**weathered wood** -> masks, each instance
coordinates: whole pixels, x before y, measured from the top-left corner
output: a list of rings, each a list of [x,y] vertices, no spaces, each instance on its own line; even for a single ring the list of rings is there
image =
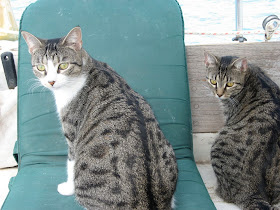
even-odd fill
[[[240,57],[246,57],[250,63],[254,63],[263,69],[267,74],[272,79],[280,86],[280,42],[259,42],[257,43],[240,43],[228,44],[206,45],[196,45],[186,46],[186,51],[188,70],[189,81],[192,111],[193,129],[193,133],[218,132],[223,125],[224,121],[221,107],[218,99],[214,97],[214,96],[207,87],[205,78],[204,51],[207,51],[215,55],[220,56],[232,55]]]

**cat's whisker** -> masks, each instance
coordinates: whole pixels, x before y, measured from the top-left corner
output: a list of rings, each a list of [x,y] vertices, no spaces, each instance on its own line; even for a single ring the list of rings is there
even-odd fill
[[[37,87],[38,89],[39,83],[38,85],[38,81],[35,81],[34,83],[34,80],[32,86],[31,84],[28,90],[29,93],[33,94],[33,92]]]
[[[214,97],[216,96],[212,93],[214,92],[208,92],[206,95],[210,97]]]
[[[26,81],[29,86],[30,83],[34,83],[34,81],[38,81],[38,78],[31,78]]]
[[[204,83],[203,83],[202,87],[203,85],[204,89],[210,90],[210,89],[209,85],[208,85]]]
[[[40,97],[44,91],[48,90],[49,89],[44,86],[40,85],[40,89],[41,87],[40,92]],[[43,97],[44,97],[44,96],[43,95]]]
[[[37,80],[34,80],[36,81],[32,81],[34,82],[30,87],[28,90],[29,93],[33,94],[36,89],[41,88],[42,88],[41,82]]]
[[[207,91],[206,95],[210,97],[214,97],[217,95],[213,93],[213,91],[207,83],[203,83],[203,85],[201,86],[203,86],[206,91],[207,89]]]

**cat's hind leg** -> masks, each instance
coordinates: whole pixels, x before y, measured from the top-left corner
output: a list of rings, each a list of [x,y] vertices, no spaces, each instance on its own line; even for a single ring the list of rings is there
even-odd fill
[[[61,195],[69,196],[74,194],[75,189],[74,184],[74,168],[75,162],[73,159],[72,161],[68,159],[67,164],[67,173],[68,175],[67,182],[62,183],[58,185],[57,190]]]
[[[275,209],[269,204],[269,202],[258,196],[257,196],[253,198],[249,198],[245,200],[247,201],[242,201],[244,202],[240,204],[242,205],[244,210],[271,210]],[[277,209],[276,207],[275,210]]]

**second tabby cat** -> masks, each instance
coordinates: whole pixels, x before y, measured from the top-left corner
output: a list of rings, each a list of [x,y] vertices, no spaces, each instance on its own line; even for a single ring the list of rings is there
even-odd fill
[[[80,204],[89,209],[171,209],[172,198],[176,187],[177,175],[177,167],[175,155],[172,147],[164,136],[150,107],[143,97],[131,89],[127,83],[109,66],[92,58],[82,47],[82,36],[80,27],[75,27],[64,37],[56,39],[45,40],[38,38],[31,34],[23,31],[22,34],[28,45],[32,58],[33,71],[43,85],[51,90],[54,94],[58,111],[62,124],[64,133],[69,147],[68,152],[68,181],[58,185],[58,192],[63,195],[71,195],[75,193],[76,198]]]
[[[280,197],[280,92],[279,88],[259,67],[249,64],[246,58],[239,58],[230,56],[220,57],[215,56],[209,53],[205,53],[206,77],[210,88],[214,94],[219,98],[223,106],[226,119],[225,125],[221,130],[212,147],[211,154],[212,165],[216,175],[218,184],[217,192],[225,201],[234,203],[245,209],[249,209],[253,210],[258,209],[279,209]]]

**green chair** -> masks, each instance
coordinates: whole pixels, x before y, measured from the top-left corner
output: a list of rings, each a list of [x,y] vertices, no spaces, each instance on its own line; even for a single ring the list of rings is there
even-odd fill
[[[180,210],[195,209],[215,209],[194,162],[192,147],[192,126],[185,51],[183,21],[180,8],[176,0],[39,0],[27,8],[22,16],[20,29],[27,31],[41,38],[55,38],[64,36],[69,30],[78,25],[82,28],[83,36],[83,47],[96,59],[106,62],[111,66],[139,93],[144,96],[151,105],[165,135],[172,145],[176,154],[179,170],[179,177],[176,192],[176,209]],[[46,210],[83,209],[77,203],[72,196],[62,196],[57,191],[57,185],[66,180],[66,169],[67,147],[57,115],[53,97],[49,90],[36,86],[36,81],[31,69],[31,59],[25,42],[21,36],[19,42],[18,97],[18,140],[15,155],[18,159],[19,169],[17,176],[10,180],[10,191],[3,205],[1,210]]]

